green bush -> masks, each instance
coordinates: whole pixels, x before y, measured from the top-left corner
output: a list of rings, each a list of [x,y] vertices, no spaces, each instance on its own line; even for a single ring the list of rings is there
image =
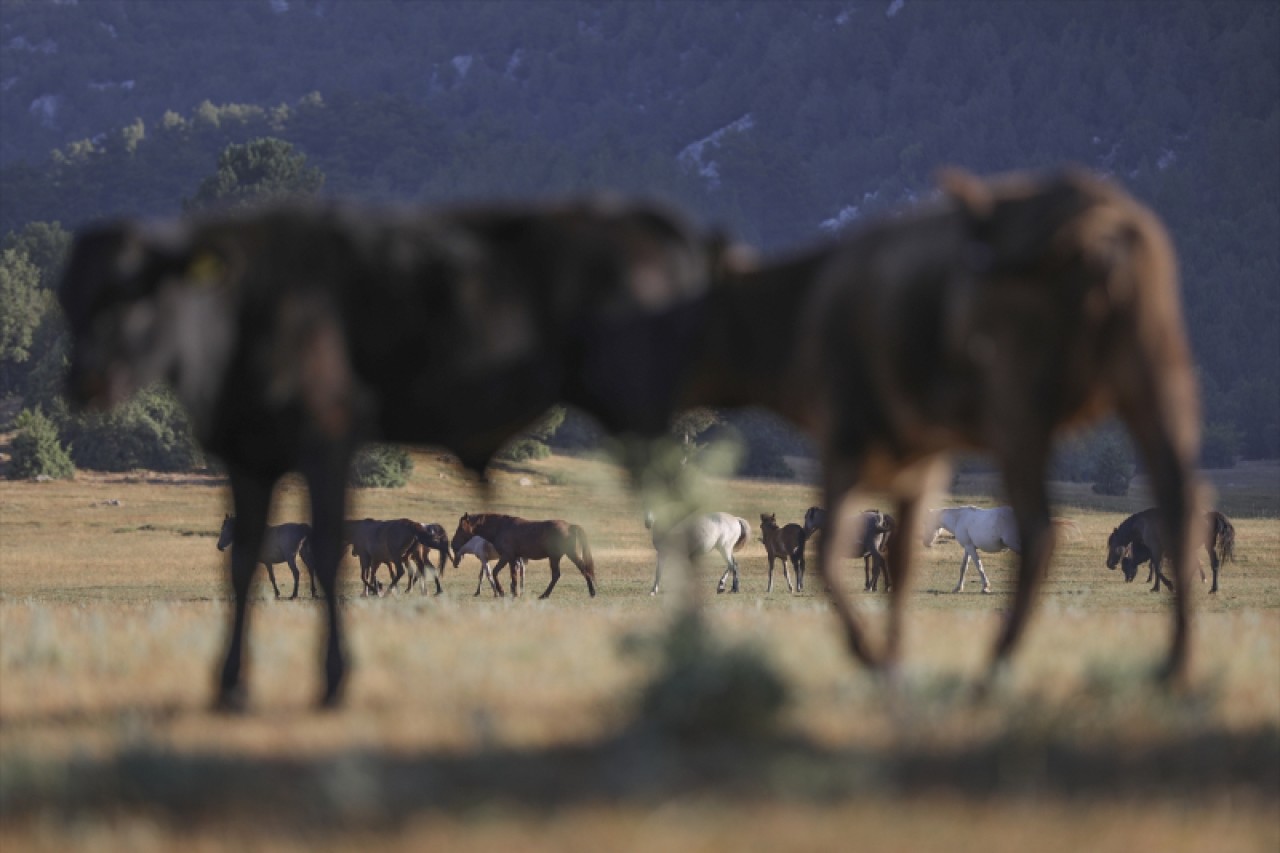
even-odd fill
[[[70,445],[72,458],[78,468],[107,471],[124,471],[138,469],[161,471],[188,471],[200,468],[204,465],[203,455],[194,440],[185,411],[168,390],[153,387],[138,394],[132,399],[108,412],[67,418],[61,429],[63,441]]]
[[[361,448],[353,463],[349,479],[350,486],[358,488],[400,488],[407,484],[414,467],[412,458],[404,449],[396,445],[380,444],[370,444]]]
[[[522,462],[546,458],[551,454],[550,448],[543,442],[529,438],[521,438],[510,442],[500,450],[495,459],[502,462]]]
[[[6,474],[9,479],[31,479],[42,476],[55,479],[68,479],[74,476],[75,468],[70,455],[60,442],[55,424],[38,409],[23,410],[16,419],[15,427],[20,431],[12,444],[11,461]]]

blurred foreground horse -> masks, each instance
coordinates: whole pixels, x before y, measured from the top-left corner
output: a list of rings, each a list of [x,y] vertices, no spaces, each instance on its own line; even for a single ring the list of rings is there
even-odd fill
[[[1164,543],[1175,572],[1174,632],[1163,675],[1180,680],[1187,673],[1190,624],[1189,571],[1198,497],[1199,401],[1180,306],[1173,249],[1165,230],[1152,213],[1109,182],[1075,171],[1043,178],[1015,175],[985,180],[955,171],[943,174],[943,200],[917,212],[880,222],[785,262],[768,264],[714,289],[704,348],[689,379],[686,400],[708,406],[765,405],[803,427],[821,447],[825,505],[834,515],[822,547],[821,568],[851,649],[866,664],[892,667],[898,659],[904,598],[910,588],[911,552],[924,496],[938,476],[937,460],[947,451],[990,450],[999,466],[1022,544],[1016,592],[995,646],[992,669],[1000,668],[1019,642],[1051,554],[1050,510],[1045,481],[1054,436],[1115,411],[1127,426],[1150,474]],[[891,492],[901,535],[890,538],[889,558],[895,577],[887,645],[873,650],[859,623],[835,566],[857,535],[850,513],[857,488]]]
[[[322,704],[337,703],[346,671],[334,583],[340,556],[347,472],[355,449],[362,440],[425,443],[451,449],[470,467],[480,471],[499,447],[558,400],[577,405],[610,429],[653,435],[665,430],[686,352],[679,343],[696,341],[699,312],[717,254],[713,245],[664,209],[585,200],[558,206],[460,210],[436,214],[295,205],[155,226],[122,220],[78,234],[59,294],[73,339],[67,394],[75,405],[109,406],[155,380],[167,380],[188,410],[197,439],[227,464],[235,516],[230,576],[235,605],[229,645],[216,692],[220,708],[243,706],[242,650],[248,589],[261,547],[273,486],[285,472],[300,471],[310,484],[313,565],[326,597],[328,626]]]

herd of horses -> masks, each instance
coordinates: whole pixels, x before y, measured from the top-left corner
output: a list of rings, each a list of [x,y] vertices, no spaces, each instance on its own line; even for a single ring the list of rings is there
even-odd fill
[[[481,565],[474,596],[479,596],[486,579],[494,596],[505,596],[499,574],[509,566],[511,596],[520,595],[528,561],[548,560],[552,579],[540,598],[549,598],[561,575],[560,562],[566,558],[580,569],[592,598],[597,594],[595,567],[586,533],[579,525],[560,520],[533,521],[498,513],[463,514],[451,540],[439,524],[424,524],[409,520],[348,520],[343,527],[343,544],[359,562],[364,596],[393,594],[400,579],[407,576],[406,593],[417,583],[425,595],[429,572],[438,595],[443,592],[441,581],[450,560],[456,569],[464,556],[475,556]],[[674,559],[685,566],[715,551],[727,565],[717,584],[717,593],[740,592],[740,567],[734,555],[744,549],[753,535],[749,521],[725,512],[696,514],[671,525],[659,526],[651,510],[644,515],[657,557],[651,596],[658,593],[664,565]],[[930,510],[922,536],[924,547],[933,547],[945,529],[964,550],[959,579],[952,593],[962,593],[968,563],[973,562],[982,578],[984,595],[992,589],[978,552],[1020,554],[1022,547],[1011,508],[963,506]],[[780,561],[789,592],[802,593],[808,543],[821,537],[827,514],[822,507],[813,506],[806,511],[803,522],[778,526],[775,513],[761,513],[761,539],[768,561],[766,593],[773,592],[775,561]],[[1108,570],[1121,566],[1126,583],[1134,581],[1140,564],[1150,562],[1149,582],[1156,577],[1152,592],[1174,584],[1162,571],[1165,553],[1155,507],[1128,516],[1108,537],[1106,563]],[[301,522],[267,526],[260,562],[266,565],[276,598],[282,598],[272,566],[286,562],[294,577],[291,599],[297,599],[300,561],[309,568],[312,597],[318,597],[308,557],[310,525]],[[898,528],[892,516],[874,509],[863,511],[863,531],[849,557],[864,559],[865,591],[875,592],[882,576],[888,593],[891,581],[888,543]],[[1206,513],[1203,543],[1214,575],[1210,593],[1218,593],[1220,565],[1234,560],[1235,528],[1227,517],[1216,510]],[[216,548],[221,552],[234,542],[234,517],[225,516]],[[1071,519],[1053,518],[1055,527],[1080,532]],[[377,580],[378,569],[387,566],[388,584]],[[438,554],[437,563],[430,562],[430,550]]]
[[[895,669],[912,563],[909,536],[889,536],[886,556],[893,573],[887,636],[879,647],[865,634],[836,562],[857,549],[859,492],[886,492],[898,529],[915,530],[950,451],[990,451],[1001,473],[1021,548],[1014,599],[992,652],[991,672],[1001,670],[1020,640],[1048,566],[1053,527],[1045,481],[1055,436],[1113,413],[1125,424],[1150,474],[1161,549],[1171,568],[1175,618],[1163,678],[1184,683],[1189,671],[1193,529],[1200,511],[1198,389],[1183,321],[1172,242],[1155,214],[1108,180],[1073,168],[1054,173],[981,178],[953,169],[941,174],[939,197],[780,259],[765,259],[659,205],[596,197],[560,203],[421,209],[369,209],[340,203],[289,203],[147,223],[123,218],[78,232],[58,293],[72,338],[65,396],[74,407],[108,407],[154,381],[167,381],[187,410],[194,435],[227,468],[233,513],[230,571],[234,608],[217,690],[218,707],[244,707],[243,655],[249,587],[263,546],[273,487],[287,472],[303,473],[310,487],[310,556],[327,609],[322,705],[339,702],[347,665],[334,581],[344,547],[347,472],[359,443],[374,440],[442,446],[479,472],[506,442],[557,402],[576,406],[618,437],[637,476],[651,452],[641,440],[665,434],[674,415],[692,407],[763,406],[805,431],[820,449],[822,502],[828,510],[818,564],[848,649],[868,667]],[[663,524],[676,541],[683,519]]]

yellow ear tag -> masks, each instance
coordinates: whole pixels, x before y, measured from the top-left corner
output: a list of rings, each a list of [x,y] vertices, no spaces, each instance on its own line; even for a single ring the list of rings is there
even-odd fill
[[[217,254],[211,251],[204,251],[197,254],[187,269],[185,277],[193,283],[199,285],[212,285],[220,283],[225,272],[225,264]]]

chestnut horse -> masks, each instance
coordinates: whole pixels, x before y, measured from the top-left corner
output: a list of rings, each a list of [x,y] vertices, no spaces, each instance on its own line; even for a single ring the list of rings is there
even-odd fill
[[[891,537],[888,554],[895,578],[887,641],[877,650],[866,637],[837,568],[856,535],[853,512],[860,490],[890,492],[901,530],[915,531],[925,498],[946,474],[939,464],[950,451],[989,451],[996,459],[1022,544],[1014,601],[995,642],[989,674],[1001,671],[1021,639],[1053,550],[1046,477],[1055,436],[1116,412],[1127,427],[1151,475],[1163,536],[1175,570],[1174,630],[1162,677],[1180,683],[1188,676],[1191,605],[1187,591],[1194,521],[1198,514],[1199,399],[1179,298],[1174,252],[1167,232],[1154,214],[1107,180],[1070,169],[1044,178],[1018,174],[985,180],[954,170],[943,175],[943,197],[918,211],[871,224],[787,261],[764,264],[752,272],[730,272],[727,282],[712,289],[700,354],[690,368],[682,401],[703,406],[763,405],[794,421],[814,439],[821,450],[824,505],[834,514],[822,547],[821,569],[849,648],[866,665],[894,668],[899,659],[906,592],[911,588],[913,534]]]
[[[551,581],[539,599],[549,598],[561,575],[560,561],[566,557],[583,573],[591,598],[596,596],[594,563],[585,531],[578,525],[561,520],[532,521],[517,517],[493,513],[463,514],[450,543],[456,556],[473,536],[481,536],[492,544],[500,558],[492,573],[497,595],[503,594],[498,574],[504,566],[512,565],[512,595],[518,595],[517,577],[524,572],[515,568],[517,561],[548,559],[551,571]]]

